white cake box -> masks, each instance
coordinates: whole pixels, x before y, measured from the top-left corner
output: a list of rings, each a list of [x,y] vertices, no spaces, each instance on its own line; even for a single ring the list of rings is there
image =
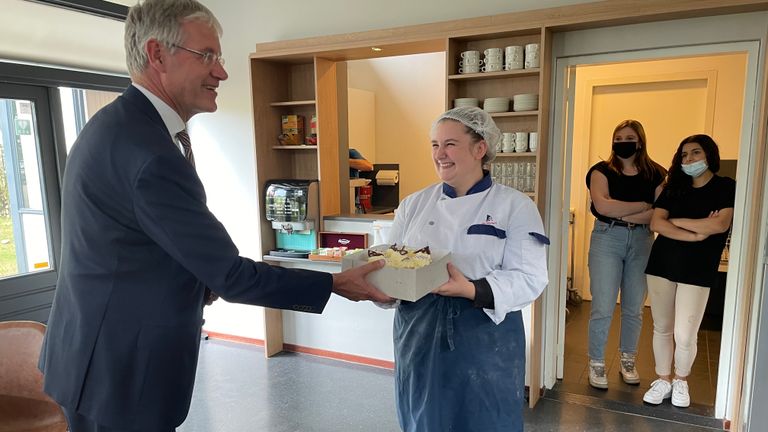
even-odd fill
[[[425,267],[414,269],[395,268],[387,266],[368,274],[366,280],[391,297],[409,301],[416,301],[435,289],[449,280],[449,275],[447,269],[447,264],[450,260],[451,256],[450,252],[431,249],[432,262]],[[342,271],[368,263],[369,258],[367,249],[342,257]],[[376,245],[369,248],[378,251],[389,249],[391,245]]]

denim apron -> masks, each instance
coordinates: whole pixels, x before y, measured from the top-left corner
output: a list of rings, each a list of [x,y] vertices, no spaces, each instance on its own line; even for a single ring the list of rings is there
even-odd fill
[[[396,397],[400,426],[404,432],[506,432],[523,430],[524,379],[525,373],[525,335],[520,311],[510,312],[501,324],[495,325],[482,309],[474,307],[468,299],[429,294],[416,302],[402,302],[397,310],[394,321]]]

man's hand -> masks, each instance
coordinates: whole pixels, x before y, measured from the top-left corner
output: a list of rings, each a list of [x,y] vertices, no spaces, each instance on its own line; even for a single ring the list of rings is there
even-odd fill
[[[385,260],[378,260],[358,267],[353,268],[340,273],[333,274],[333,292],[352,301],[369,300],[381,303],[389,303],[395,301],[380,291],[365,280],[365,276],[371,272],[382,268],[385,264]]]
[[[432,292],[439,295],[453,297],[461,297],[474,300],[475,296],[475,285],[467,279],[450,261],[447,265],[447,269],[449,274],[449,280],[445,283],[437,288]]]

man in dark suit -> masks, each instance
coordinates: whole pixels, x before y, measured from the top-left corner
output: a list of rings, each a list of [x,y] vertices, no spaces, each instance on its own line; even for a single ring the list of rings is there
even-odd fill
[[[227,77],[220,54],[220,25],[209,10],[194,0],[147,0],[131,8],[126,22],[125,37],[128,67],[133,83],[120,98],[97,113],[82,131],[67,160],[62,192],[62,250],[57,290],[40,359],[45,391],[64,408],[72,432],[103,431],[168,432],[183,422],[189,410],[197,363],[205,286],[232,302],[321,313],[332,291],[352,300],[391,301],[363,279],[367,273],[381,267],[379,263],[337,274],[277,268],[241,257],[222,225],[208,210],[204,190],[191,162],[185,123],[197,113],[216,111],[217,85]]]

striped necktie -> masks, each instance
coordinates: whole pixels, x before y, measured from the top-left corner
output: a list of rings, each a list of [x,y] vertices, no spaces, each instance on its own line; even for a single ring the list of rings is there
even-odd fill
[[[184,156],[191,164],[194,169],[195,165],[194,155],[192,149],[190,138],[185,128],[176,134],[176,138],[177,137],[182,147]]]

